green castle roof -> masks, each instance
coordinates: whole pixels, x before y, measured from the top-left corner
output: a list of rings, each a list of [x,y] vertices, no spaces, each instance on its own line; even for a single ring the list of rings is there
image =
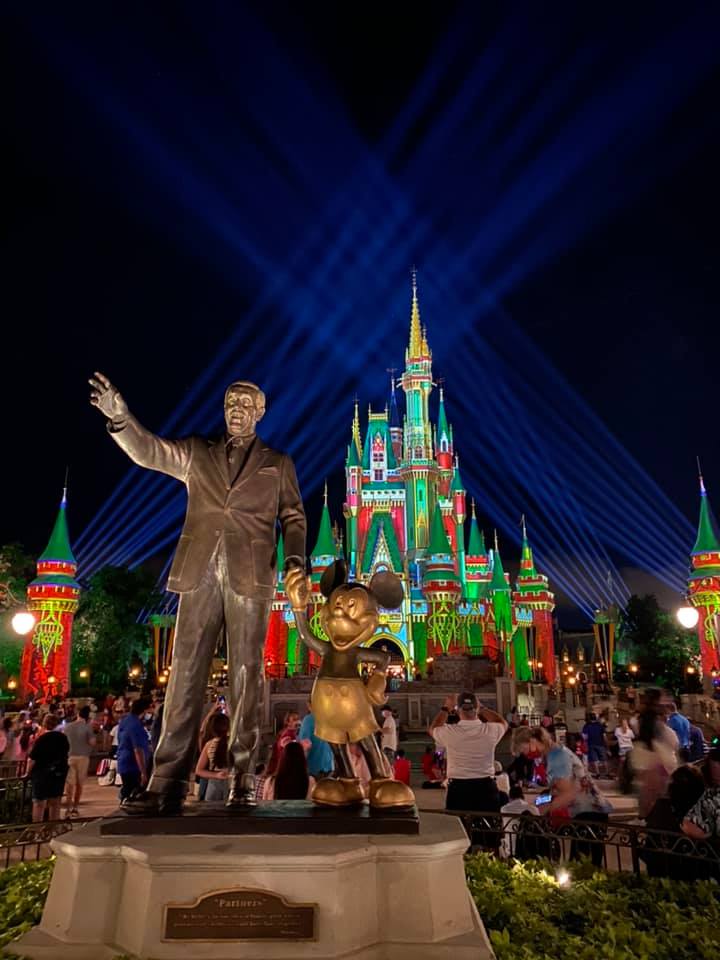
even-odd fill
[[[371,469],[371,457],[372,439],[378,433],[380,433],[384,441],[386,451],[387,465],[388,470],[397,469],[397,463],[392,445],[387,416],[374,416],[369,421],[363,448],[362,465],[363,469],[367,470]]]
[[[317,541],[310,557],[324,557],[326,556],[335,557],[337,552],[337,546],[334,539],[328,506],[326,501],[323,507]]]
[[[431,531],[428,552],[431,555],[451,555],[451,547],[445,529],[442,518],[442,514],[439,505],[436,503],[431,526]]]
[[[509,591],[509,586],[506,581],[499,550],[497,546],[493,553],[493,559],[492,578],[490,588],[493,591]]]
[[[356,467],[360,466],[360,461],[355,443],[352,441],[348,448],[348,453],[346,461],[346,467]]]
[[[284,553],[284,540],[281,532],[279,533],[276,547],[277,565],[277,569],[279,572],[280,577],[283,571],[285,558]]]
[[[524,535],[522,540],[521,561],[520,570],[518,576],[527,578],[536,577],[537,573],[534,564],[534,559],[532,550],[530,546],[526,535]]]
[[[471,518],[469,542],[468,547],[467,556],[484,556],[486,553],[486,548],[484,540],[484,535],[477,523],[474,513]]]
[[[60,561],[73,564],[77,562],[70,545],[66,513],[67,498],[64,493],[50,539],[38,562],[55,561]]]
[[[457,463],[454,467],[450,488],[450,492],[454,493],[457,492],[464,492],[464,488]]]
[[[720,551],[720,544],[707,494],[701,479],[701,497],[698,530],[696,541],[692,551],[693,554],[709,553]]]
[[[363,557],[362,572],[368,575],[371,571],[378,543],[383,534],[387,545],[393,572],[402,573],[402,558],[392,521],[391,515],[384,511],[379,511],[374,514],[367,538],[365,551]]]

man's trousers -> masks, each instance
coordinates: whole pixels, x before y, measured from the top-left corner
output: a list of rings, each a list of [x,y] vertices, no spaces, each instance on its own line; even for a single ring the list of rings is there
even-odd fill
[[[220,544],[211,558],[207,571],[195,589],[181,594],[178,608],[172,662],[165,702],[162,729],[154,760],[154,770],[148,789],[152,792],[180,798],[187,793],[190,773],[197,754],[199,729],[212,660],[221,630],[226,630],[228,665],[229,765],[240,774],[254,774],[259,741],[264,683],[264,647],[271,600],[240,596],[230,587],[224,546]]]

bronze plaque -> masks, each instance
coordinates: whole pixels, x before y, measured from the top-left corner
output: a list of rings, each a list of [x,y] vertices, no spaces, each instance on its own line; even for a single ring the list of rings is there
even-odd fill
[[[166,906],[164,939],[170,941],[311,940],[315,940],[315,911],[317,904],[295,904],[287,902],[282,896],[261,890],[247,889],[229,889],[206,894],[189,904],[170,904]]]

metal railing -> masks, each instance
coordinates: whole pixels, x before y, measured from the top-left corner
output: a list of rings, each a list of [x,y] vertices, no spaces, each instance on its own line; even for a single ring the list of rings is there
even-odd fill
[[[0,825],[0,868],[5,868],[15,863],[43,859],[53,855],[49,844],[54,838],[100,818],[94,817],[79,818],[35,823],[14,826]]]
[[[691,880],[713,877],[720,881],[720,842],[694,840],[682,833],[647,828],[642,824],[620,820],[580,819],[559,821],[526,813],[513,815],[496,812],[440,811],[446,814],[458,817],[463,823],[473,851],[484,850],[503,857],[514,857],[520,860],[546,858],[558,864],[586,856],[596,865],[611,871],[622,871]]]
[[[29,778],[23,777],[0,779],[0,823],[9,824],[21,824],[31,819],[32,801],[32,786]]]
[[[0,780],[9,779],[17,779],[25,776],[27,761],[24,759],[20,760],[0,760]]]

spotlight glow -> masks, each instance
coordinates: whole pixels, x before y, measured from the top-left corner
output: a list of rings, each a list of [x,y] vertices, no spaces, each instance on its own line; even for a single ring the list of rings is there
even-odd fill
[[[28,611],[21,611],[14,615],[11,622],[13,630],[19,635],[23,636],[28,634],[33,630],[36,621],[34,615]]]
[[[692,629],[697,625],[699,618],[699,613],[696,608],[688,605],[679,608],[676,613],[676,617],[681,626],[687,629]]]

